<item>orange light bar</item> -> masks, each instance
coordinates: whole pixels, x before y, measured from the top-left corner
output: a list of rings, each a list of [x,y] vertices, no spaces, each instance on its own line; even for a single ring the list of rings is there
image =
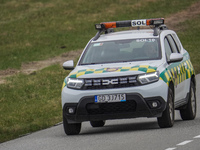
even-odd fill
[[[106,29],[104,30],[111,28],[125,27],[129,27],[144,26],[154,25],[157,26],[164,24],[164,18],[155,18],[153,19],[148,19],[132,20],[121,21],[111,22],[103,22],[99,24],[96,24],[95,27],[97,30],[101,30]]]
[[[148,25],[149,26],[151,22],[151,20],[149,19],[147,20],[146,21],[146,25]]]
[[[159,25],[164,24],[164,18],[156,18],[154,19],[147,19],[146,21],[146,25]]]
[[[116,22],[104,22],[106,23],[102,23],[100,24],[104,24],[105,29],[112,28],[116,28]]]

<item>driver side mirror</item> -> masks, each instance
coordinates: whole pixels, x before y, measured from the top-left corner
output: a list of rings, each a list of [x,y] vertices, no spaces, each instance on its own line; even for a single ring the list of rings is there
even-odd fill
[[[170,60],[167,62],[170,63],[179,62],[183,60],[183,55],[179,53],[172,53],[170,56]]]
[[[66,70],[73,70],[74,68],[74,61],[72,60],[70,60],[63,63],[63,68]]]

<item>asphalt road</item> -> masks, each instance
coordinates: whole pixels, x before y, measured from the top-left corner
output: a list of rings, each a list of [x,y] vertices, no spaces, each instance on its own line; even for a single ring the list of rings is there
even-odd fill
[[[40,131],[22,137],[17,139],[0,144],[0,150],[64,150],[62,149],[69,150],[199,150],[200,148],[200,86],[200,75],[197,75],[197,95],[198,107],[197,116],[195,120],[189,121],[182,121],[178,111],[176,111],[176,116],[175,123],[173,128],[161,129],[159,127],[156,119],[142,118],[133,119],[119,120],[107,121],[105,126],[100,128],[92,128],[88,122],[82,123],[82,129],[80,135],[70,136],[66,136],[63,130],[62,124]]]

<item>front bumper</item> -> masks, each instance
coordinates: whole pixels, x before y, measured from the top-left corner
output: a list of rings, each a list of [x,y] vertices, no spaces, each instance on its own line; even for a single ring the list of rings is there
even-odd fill
[[[127,98],[126,102],[106,103],[95,103],[94,100],[94,96],[89,96],[81,98],[81,100],[77,103],[65,103],[63,109],[63,113],[64,117],[68,120],[69,123],[74,123],[86,121],[104,120],[115,119],[135,118],[138,117],[160,117],[165,109],[166,107],[166,101],[161,97],[160,96],[156,97],[143,98],[140,94],[136,93],[129,93],[128,95],[127,93]],[[157,107],[152,107],[152,102],[157,102]],[[68,112],[70,108],[74,109],[74,111],[72,114]]]
[[[93,121],[98,120],[121,119],[125,118],[148,117],[160,117],[165,109],[166,107],[168,91],[168,86],[162,79],[157,82],[141,86],[136,86],[125,88],[104,89],[98,90],[76,90],[64,87],[62,91],[62,102],[63,114],[66,119],[70,122],[74,122]],[[109,103],[99,104],[95,104],[95,95],[112,94],[119,94],[124,92],[126,95],[126,102]],[[158,101],[159,107],[151,108],[151,101]],[[76,109],[74,114],[68,113],[70,108]]]

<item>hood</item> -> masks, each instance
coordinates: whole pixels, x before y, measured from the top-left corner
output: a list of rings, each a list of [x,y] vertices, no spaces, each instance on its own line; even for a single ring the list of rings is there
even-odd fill
[[[144,61],[138,62],[140,61],[135,62],[117,63],[107,64],[89,65],[76,66],[76,67],[69,75],[70,78],[92,78],[107,77],[120,76],[133,75],[145,73],[155,72],[157,69],[162,63],[159,59],[159,61],[155,61],[155,60],[153,61]]]

